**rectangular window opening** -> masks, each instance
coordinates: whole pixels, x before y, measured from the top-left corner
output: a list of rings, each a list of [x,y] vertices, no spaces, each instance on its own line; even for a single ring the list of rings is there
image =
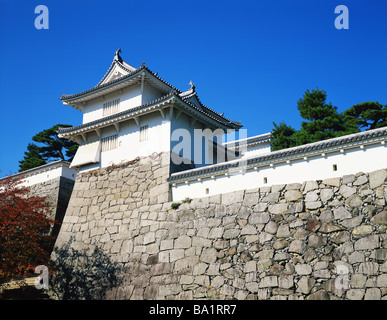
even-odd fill
[[[102,152],[112,150],[117,148],[118,146],[118,134],[114,135],[107,137],[101,139],[102,146],[100,147],[102,148]]]
[[[337,171],[337,164],[333,164],[333,171]]]
[[[120,99],[115,99],[117,100],[110,101],[103,104],[103,116],[106,116],[117,113],[121,110],[119,110]]]
[[[268,180],[267,182],[267,177],[264,177],[263,179],[263,183],[266,184],[267,184]]]
[[[141,126],[140,129],[140,142],[145,141],[149,140],[148,139],[148,125],[144,125],[146,126]]]
[[[209,194],[209,188],[206,188],[205,190],[205,194]]]

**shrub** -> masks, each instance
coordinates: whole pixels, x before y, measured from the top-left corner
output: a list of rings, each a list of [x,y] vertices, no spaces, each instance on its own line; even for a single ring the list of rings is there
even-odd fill
[[[178,209],[180,205],[181,204],[177,202],[173,202],[171,205],[171,208],[174,209]]]

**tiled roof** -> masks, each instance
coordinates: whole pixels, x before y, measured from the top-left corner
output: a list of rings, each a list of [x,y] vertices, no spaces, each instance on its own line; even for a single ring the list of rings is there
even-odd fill
[[[242,127],[241,123],[229,120],[219,113],[202,104],[198,97],[193,83],[191,89],[186,92],[181,91],[166,81],[159,77],[157,73],[152,72],[144,63],[137,69],[131,70],[125,67],[125,62],[122,60],[114,59],[109,69],[99,83],[94,87],[79,93],[70,95],[62,94],[61,101],[72,103],[70,101],[102,91],[105,89],[113,87],[133,78],[138,77],[144,71],[151,77],[168,87],[171,92],[175,92],[177,96],[189,105],[202,112],[219,122],[224,123],[228,126],[236,129]],[[128,72],[128,74],[105,83],[102,83],[105,79],[116,63],[122,68]],[[150,104],[155,103],[158,101],[156,100],[149,103]],[[146,105],[136,107],[140,109]],[[160,98],[161,99],[166,98],[164,97]],[[104,118],[100,120],[107,119]]]
[[[360,144],[366,140],[382,138],[387,136],[387,127],[376,129],[344,136],[327,140],[312,143],[290,148],[272,152],[259,156],[238,160],[234,160],[229,162],[225,162],[195,169],[180,172],[171,175],[168,181],[172,182],[178,180],[195,176],[203,175],[232,168],[236,168],[243,164],[248,165],[246,166],[257,164],[264,162],[284,160],[290,158],[316,152],[323,152],[327,150],[337,150],[345,145],[352,144]]]
[[[232,128],[239,128],[241,124],[239,124],[219,115],[215,115],[204,110],[183,100],[183,99],[173,91],[168,94],[162,97],[142,105],[114,114],[77,126],[73,127],[59,128],[58,131],[59,134],[65,134],[88,128],[88,127],[101,125],[105,122],[124,117],[125,118],[130,118],[134,114],[145,110],[150,107],[161,103],[173,98],[182,102],[203,114],[204,115],[222,124],[227,127]]]
[[[246,138],[248,139],[243,139],[234,141],[230,141],[222,144],[226,147],[229,148],[235,148],[239,146],[240,145],[252,145],[261,143],[270,142],[272,137],[272,135],[269,131],[269,133],[262,134],[257,136]]]
[[[142,71],[146,71],[158,80],[169,87],[170,87],[170,89],[179,93],[182,92],[164,80],[159,77],[143,64],[141,67],[133,71],[129,71],[127,75],[120,77],[108,82],[103,84],[99,84],[96,86],[92,88],[79,93],[75,94],[68,95],[64,94],[59,99],[65,102],[82,96],[91,94],[95,92],[120,83],[131,78],[141,74]],[[102,79],[100,83],[103,81]]]

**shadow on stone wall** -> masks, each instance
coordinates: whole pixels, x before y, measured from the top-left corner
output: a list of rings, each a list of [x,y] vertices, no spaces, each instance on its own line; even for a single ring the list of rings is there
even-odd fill
[[[92,245],[90,247],[78,249],[73,246],[73,238],[69,242],[59,247],[55,247],[52,254],[52,260],[49,291],[47,292],[52,299],[67,300],[101,300],[106,299],[108,292],[117,287],[122,283],[125,267],[111,260],[98,246]]]

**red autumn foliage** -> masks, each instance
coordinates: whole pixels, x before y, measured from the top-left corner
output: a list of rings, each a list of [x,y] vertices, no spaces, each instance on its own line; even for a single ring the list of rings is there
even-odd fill
[[[47,218],[51,210],[48,200],[44,197],[30,196],[28,188],[21,185],[22,177],[8,177],[0,181],[0,278],[7,277],[11,277],[24,276],[33,271],[36,266],[42,264],[47,264],[49,260],[49,247],[52,241],[52,237],[48,236],[48,232],[55,221]]]

